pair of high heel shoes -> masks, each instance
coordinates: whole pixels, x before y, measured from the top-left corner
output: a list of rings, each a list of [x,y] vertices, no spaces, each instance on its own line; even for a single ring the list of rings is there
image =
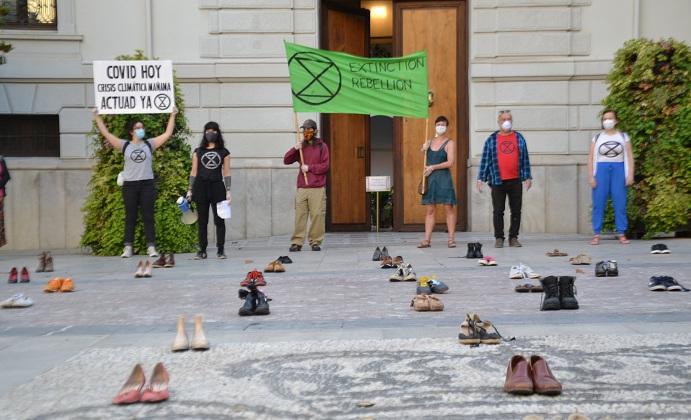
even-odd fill
[[[197,315],[193,317],[194,323],[194,335],[190,344],[185,328],[185,319],[183,315],[178,319],[176,336],[170,350],[174,352],[186,351],[190,349],[197,351],[207,351],[210,347],[209,342],[205,336],[202,324],[203,320],[202,315]]]
[[[112,403],[118,405],[131,404],[139,402],[150,403],[155,403],[167,400],[169,397],[168,385],[169,387],[169,375],[163,364],[160,362],[155,365],[149,384],[145,388],[146,378],[141,364],[136,364],[131,374],[116,396],[113,398]]]

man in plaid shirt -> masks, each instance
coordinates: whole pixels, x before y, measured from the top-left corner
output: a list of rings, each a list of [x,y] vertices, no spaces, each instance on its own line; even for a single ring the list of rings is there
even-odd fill
[[[528,191],[532,184],[532,180],[528,150],[525,140],[519,132],[513,131],[512,122],[512,116],[510,110],[501,110],[498,119],[499,130],[491,134],[485,142],[477,182],[477,190],[482,193],[482,182],[488,183],[491,189],[493,210],[493,219],[495,242],[495,248],[502,248],[505,240],[504,229],[504,213],[507,195],[511,212],[509,234],[509,246],[514,247],[522,246],[518,239],[521,216],[523,184]]]

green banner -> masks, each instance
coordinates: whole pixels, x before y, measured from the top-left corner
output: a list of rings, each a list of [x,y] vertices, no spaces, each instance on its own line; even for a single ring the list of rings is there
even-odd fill
[[[366,58],[343,53],[316,49],[286,42],[285,46],[289,69],[294,111],[302,112],[344,113],[395,116],[428,117],[428,78],[426,53],[424,51],[397,58]]]

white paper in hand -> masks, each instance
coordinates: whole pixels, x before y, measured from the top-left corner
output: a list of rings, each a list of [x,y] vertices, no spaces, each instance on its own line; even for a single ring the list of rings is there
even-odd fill
[[[227,200],[223,200],[225,201],[218,202],[216,206],[218,216],[223,219],[230,219],[231,217],[231,206],[229,201]]]

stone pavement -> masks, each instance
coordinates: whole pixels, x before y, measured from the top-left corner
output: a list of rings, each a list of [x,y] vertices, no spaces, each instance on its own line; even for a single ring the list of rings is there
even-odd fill
[[[446,249],[444,234],[436,234],[431,249],[416,249],[419,233],[329,234],[322,252],[305,251],[289,254],[295,263],[286,266],[287,273],[266,274],[271,305],[271,316],[239,318],[238,284],[248,271],[287,253],[288,237],[233,242],[227,260],[194,261],[191,254],[176,255],[176,268],[154,270],[153,279],[133,279],[138,258],[95,257],[73,252],[55,253],[55,273],[34,273],[36,253],[0,254],[0,272],[26,265],[33,271],[31,284],[0,284],[0,299],[21,291],[33,298],[36,304],[28,309],[0,310],[0,412],[3,418],[361,418],[415,417],[520,418],[529,414],[562,419],[577,410],[594,418],[690,418],[691,409],[691,293],[649,292],[646,285],[650,275],[668,274],[691,288],[691,239],[636,241],[625,247],[610,239],[595,247],[588,245],[589,237],[573,235],[523,235],[523,248],[492,249],[492,239],[481,233],[458,234],[458,249]],[[420,275],[435,275],[450,286],[450,293],[441,296],[446,310],[438,313],[417,313],[408,308],[416,284],[387,282],[392,270],[382,270],[370,259],[375,245],[387,245],[392,256],[402,255]],[[577,275],[579,311],[539,312],[540,294],[515,294],[516,281],[508,279],[509,266],[522,262],[543,275]],[[545,355],[565,391],[561,397],[512,397],[501,392],[507,362],[513,353]],[[116,407],[108,405],[136,362],[143,362],[148,376],[156,361],[163,361],[171,373],[171,401],[161,405]],[[516,336],[516,341],[495,346],[467,347],[457,345],[458,326],[467,312],[476,312],[495,323],[504,336]],[[213,346],[209,352],[169,354],[177,316],[204,313],[206,334]],[[570,266],[567,257],[546,257],[545,252],[556,247],[572,256],[585,251],[596,260],[616,259],[621,267],[619,278],[595,278],[593,266]],[[463,259],[466,241],[482,241],[484,253],[498,260],[498,267],[478,267],[476,260]],[[72,294],[42,294],[43,285],[53,276],[73,276],[78,291]],[[649,255],[650,244],[664,241],[673,252],[668,255]],[[363,401],[375,403],[370,408],[357,407]]]

